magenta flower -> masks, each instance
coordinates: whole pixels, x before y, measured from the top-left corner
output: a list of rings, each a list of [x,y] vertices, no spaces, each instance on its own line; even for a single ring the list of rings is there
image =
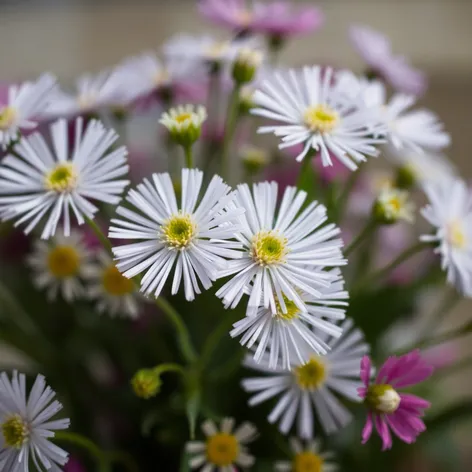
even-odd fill
[[[408,63],[407,59],[401,56],[394,56],[391,50],[391,44],[387,37],[376,31],[366,27],[358,26],[351,26],[349,33],[351,43],[372,71],[377,74],[398,91],[418,96],[423,94],[427,87],[427,80],[423,72],[415,68]]]
[[[430,403],[414,395],[405,393],[398,393],[397,389],[411,386],[419,383],[430,377],[434,369],[420,355],[419,349],[399,357],[393,356],[388,358],[381,368],[374,383],[370,385],[370,380],[372,372],[371,360],[368,356],[364,356],[361,362],[361,379],[365,386],[358,389],[358,393],[370,410],[362,434],[362,443],[364,444],[370,439],[374,425],[383,443],[382,451],[392,448],[392,439],[390,429],[400,439],[406,443],[410,444],[414,442],[419,434],[425,431],[426,427],[421,419],[425,409],[429,408]]]
[[[286,1],[254,2],[251,7],[248,7],[245,0],[200,0],[199,9],[201,14],[215,23],[234,30],[265,34],[280,38],[310,33],[318,29],[324,23],[324,16],[320,10],[315,7],[300,7],[296,9],[293,5]]]

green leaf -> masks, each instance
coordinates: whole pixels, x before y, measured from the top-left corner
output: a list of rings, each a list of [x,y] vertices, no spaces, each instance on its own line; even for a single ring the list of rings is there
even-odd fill
[[[184,450],[181,455],[181,459],[180,463],[179,472],[190,472],[189,461],[189,454]]]
[[[189,428],[190,438],[193,440],[195,436],[196,423],[200,409],[201,399],[201,395],[199,387],[195,387],[190,389],[187,397],[186,406],[186,412],[189,424]]]

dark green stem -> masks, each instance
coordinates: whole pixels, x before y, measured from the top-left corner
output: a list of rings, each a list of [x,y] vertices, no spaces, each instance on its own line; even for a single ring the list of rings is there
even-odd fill
[[[341,222],[344,216],[349,198],[359,179],[361,172],[361,168],[356,171],[351,173],[349,177],[344,184],[344,186],[338,198],[336,209],[336,218],[339,223]]]
[[[102,245],[113,258],[113,256],[112,245],[110,241],[101,230],[99,226],[91,219],[87,217],[84,218],[86,222],[92,230],[99,240]]]
[[[370,218],[364,227],[360,232],[347,247],[344,252],[344,254],[346,257],[348,256],[374,232],[377,227],[377,224],[374,219]]]
[[[303,188],[303,184],[307,179],[307,174],[310,170],[310,166],[312,165],[312,161],[311,154],[307,154],[302,161],[300,167],[300,169],[297,181],[297,185],[296,185],[299,190],[307,190]]]
[[[446,294],[442,301],[437,307],[429,318],[428,317],[427,323],[424,329],[423,336],[424,339],[428,338],[434,331],[435,329],[447,313],[451,311],[453,308],[462,298],[459,294],[454,288],[450,288]]]
[[[193,168],[193,164],[192,147],[191,145],[187,146],[184,146],[185,159],[185,163],[187,168]]]

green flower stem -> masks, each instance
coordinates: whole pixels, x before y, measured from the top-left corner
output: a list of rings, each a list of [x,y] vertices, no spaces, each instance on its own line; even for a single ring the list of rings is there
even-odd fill
[[[344,252],[344,254],[347,258],[353,251],[355,249],[365,241],[369,237],[373,234],[377,227],[377,222],[372,218],[370,218],[364,227],[360,232],[354,239],[347,247]]]
[[[178,335],[178,343],[183,356],[189,363],[193,363],[197,359],[197,355],[190,338],[188,330],[183,320],[180,315],[170,303],[165,299],[159,296],[155,301],[156,306],[160,308],[171,322],[176,330]]]
[[[112,451],[105,454],[108,459],[109,463],[114,463],[121,464],[124,468],[130,472],[141,472],[138,466],[130,454],[120,451]]]
[[[454,288],[450,288],[441,302],[437,307],[429,318],[427,323],[424,329],[423,339],[427,339],[434,331],[435,329],[441,321],[454,307],[462,298],[459,294]]]
[[[299,190],[305,190],[307,189],[303,189],[303,184],[307,179],[307,175],[310,171],[310,167],[312,164],[311,154],[309,153],[308,153],[301,162],[300,169],[296,185]]]
[[[161,297],[157,297],[155,301],[156,306],[161,309],[174,326],[178,334],[179,346],[184,357],[189,362],[194,362],[197,356],[190,339],[190,336],[187,328],[183,320],[180,315],[168,301]],[[95,222],[87,218],[87,222],[95,233],[105,249],[113,256],[111,241],[106,237]],[[137,276],[133,279],[137,287],[139,287],[139,281],[140,277]]]
[[[396,258],[390,263],[381,269],[360,281],[354,288],[353,291],[357,291],[359,289],[369,285],[375,283],[391,273],[395,269],[404,262],[416,254],[428,247],[427,243],[420,242],[407,249],[403,252]]]
[[[113,258],[113,256],[112,245],[110,241],[101,230],[97,224],[96,225],[95,221],[87,217],[84,218],[86,222],[92,230],[99,240],[102,245]]]
[[[229,156],[231,145],[236,128],[239,114],[239,98],[241,86],[240,84],[236,83],[231,94],[229,101],[227,112],[225,127],[222,150],[221,165],[223,178],[228,179],[229,177]]]
[[[192,147],[191,145],[187,145],[189,146],[184,146],[185,159],[185,163],[187,168],[193,168],[194,166],[193,164]]]
[[[185,375],[186,371],[183,366],[173,363],[164,363],[166,364],[162,364],[158,365],[153,369],[156,375],[159,376],[164,373],[167,372],[176,372]]]
[[[352,171],[349,177],[344,184],[344,186],[339,196],[336,207],[336,218],[338,222],[341,222],[344,216],[349,198],[359,179],[361,172],[362,167],[356,171]]]
[[[444,343],[448,341],[454,340],[459,337],[472,333],[472,322],[470,322],[458,329],[446,332],[439,335],[430,339],[426,339],[416,344],[415,348],[423,349],[435,346]]]

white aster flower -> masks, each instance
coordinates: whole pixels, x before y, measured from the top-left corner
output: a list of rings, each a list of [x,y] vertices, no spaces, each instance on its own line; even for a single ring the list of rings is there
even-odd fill
[[[202,425],[202,429],[206,437],[206,441],[191,441],[186,444],[186,451],[193,456],[189,462],[190,468],[201,468],[202,472],[212,472],[216,470],[219,472],[230,472],[234,471],[236,466],[244,468],[251,467],[254,463],[254,457],[248,453],[246,445],[254,440],[257,436],[257,430],[251,423],[247,422],[243,423],[233,431],[235,422],[233,418],[224,418],[221,422],[220,430],[212,420],[206,420]]]
[[[330,346],[324,342],[324,334],[321,338],[318,333],[325,333],[337,338],[343,333],[335,321],[344,319],[347,304],[348,293],[344,289],[344,282],[339,269],[333,269],[331,273],[335,277],[329,287],[319,289],[322,296],[318,297],[301,293],[301,298],[306,305],[307,311],[303,312],[291,301],[284,299],[287,310],[284,314],[276,302],[277,312],[274,316],[267,308],[259,308],[256,315],[247,316],[233,325],[234,329],[229,333],[232,337],[243,335],[240,342],[250,348],[257,344],[254,355],[254,360],[259,363],[265,353],[269,352],[269,368],[276,368],[279,362],[282,368],[290,369],[291,363],[291,356],[295,355],[300,363],[308,362],[311,353],[326,354]]]
[[[290,438],[290,444],[293,456],[291,461],[277,461],[275,464],[275,472],[335,472],[338,470],[338,466],[332,462],[334,455],[332,452],[321,452],[320,442],[315,440],[307,441],[305,445],[297,438]]]
[[[245,209],[245,213],[241,218],[242,229],[238,237],[245,249],[241,259],[230,261],[227,270],[221,271],[220,276],[234,275],[217,293],[227,307],[234,308],[240,301],[246,288],[252,284],[248,305],[247,314],[254,315],[261,305],[275,315],[280,309],[282,313],[288,313],[288,308],[284,300],[292,301],[300,311],[307,312],[307,306],[299,292],[303,292],[314,298],[322,297],[321,288],[328,288],[334,276],[327,272],[313,269],[340,266],[345,264],[341,251],[343,245],[342,240],[336,237],[341,231],[333,224],[323,225],[327,221],[326,208],[316,202],[312,202],[300,212],[307,195],[305,191],[299,191],[294,187],[287,187],[276,217],[276,207],[278,199],[277,183],[262,182],[253,186],[253,196],[247,184],[238,185],[236,196],[236,205]]]
[[[27,399],[26,382],[25,375],[14,371],[11,381],[4,371],[0,375],[0,470],[7,472],[30,472],[30,461],[34,470],[43,471],[60,472],[68,460],[68,453],[60,448],[50,441],[55,435],[54,431],[67,429],[70,424],[70,419],[51,419],[63,408],[60,402],[54,399],[55,393],[46,383],[43,375],[38,375]]]
[[[171,109],[163,113],[159,121],[164,126],[167,128],[170,134],[175,141],[185,147],[192,145],[199,137],[201,133],[202,124],[206,120],[207,116],[206,108],[202,105],[198,106],[190,105],[181,105]]]
[[[89,298],[96,301],[97,308],[100,313],[107,313],[113,316],[121,315],[132,318],[137,318],[139,307],[137,290],[133,281],[123,276],[117,268],[111,257],[103,250],[98,253],[98,265],[96,264],[87,269],[86,276],[88,280],[87,293]]]
[[[311,150],[320,151],[323,166],[332,166],[331,153],[350,170],[357,170],[357,164],[366,160],[368,156],[377,156],[379,153],[375,145],[383,141],[371,136],[372,134],[381,135],[385,127],[381,122],[377,111],[366,107],[360,98],[348,100],[349,92],[342,89],[342,82],[332,84],[333,71],[329,68],[322,70],[319,66],[306,67],[301,70],[291,70],[284,74],[276,72],[271,80],[264,81],[253,97],[254,102],[258,108],[253,108],[252,113],[282,123],[259,128],[258,133],[272,133],[283,138],[279,148],[285,148],[301,144],[305,145],[302,151],[297,157],[297,161],[303,160]]]
[[[127,200],[136,210],[120,207],[116,211],[123,219],[113,219],[109,237],[123,240],[137,240],[138,242],[117,247],[113,251],[118,262],[117,267],[127,277],[131,278],[145,271],[141,281],[141,290],[147,294],[159,295],[174,265],[175,269],[172,286],[172,294],[177,293],[183,278],[186,300],[193,300],[196,294],[200,294],[200,284],[207,290],[219,276],[219,272],[227,267],[228,263],[227,259],[241,257],[241,244],[231,241],[239,227],[237,221],[243,210],[232,205],[234,194],[219,176],[214,176],[201,200],[199,199],[203,178],[203,172],[192,169],[183,169],[181,203],[179,209],[170,174],[154,174],[151,181],[146,179],[136,189],[129,192]]]
[[[56,84],[56,77],[45,73],[34,82],[26,82],[20,85],[13,85],[9,87],[7,103],[0,104],[0,145],[4,150],[13,140],[14,142],[19,136],[20,129],[34,129],[37,125],[37,118],[42,117],[47,111],[55,92]]]
[[[361,386],[359,366],[363,355],[369,352],[369,346],[365,343],[361,331],[353,327],[352,320],[348,319],[342,323],[343,336],[331,342],[327,334],[324,341],[331,346],[331,351],[323,357],[313,355],[307,363],[302,364],[293,356],[292,370],[278,369],[274,370],[269,367],[269,354],[264,355],[260,363],[256,363],[250,355],[246,357],[245,366],[265,374],[261,377],[244,379],[242,385],[245,390],[255,394],[249,401],[249,406],[255,406],[271,398],[280,396],[268,419],[270,423],[278,422],[280,431],[287,435],[297,418],[297,435],[306,439],[313,438],[315,421],[314,417],[315,411],[323,429],[328,434],[332,434],[349,423],[352,417],[348,409],[344,407],[335,394],[353,401],[361,401],[356,390]]]
[[[425,185],[424,189],[430,203],[421,210],[422,214],[428,222],[436,228],[436,233],[431,235],[423,235],[420,240],[437,244],[436,253],[440,254],[442,270],[447,271],[447,280],[459,291],[468,297],[472,297],[472,194],[466,183],[459,179],[453,179],[439,183]]]
[[[91,255],[78,232],[72,232],[69,237],[58,235],[48,241],[35,241],[32,254],[28,256],[27,261],[33,272],[33,283],[41,290],[46,290],[49,300],[55,300],[59,292],[66,301],[71,302],[85,294],[83,280],[87,271],[92,269]]]
[[[401,220],[406,221],[410,223],[414,222],[415,207],[414,203],[410,200],[410,195],[407,191],[389,186],[384,186],[374,202],[374,216],[376,220],[382,224],[393,224]]]
[[[47,218],[41,237],[46,239],[54,235],[62,216],[64,235],[70,235],[71,211],[79,224],[83,224],[86,218],[92,219],[98,208],[89,201],[94,200],[115,205],[120,201],[121,194],[129,181],[116,179],[127,174],[128,168],[126,162],[127,150],[123,147],[110,151],[111,147],[118,137],[113,130],[106,130],[100,121],[92,120],[83,130],[83,120],[79,117],[75,123],[75,143],[69,143],[66,119],[60,120],[51,125],[52,148],[49,147],[44,137],[36,133],[21,140],[14,148],[16,155],[8,155],[2,162],[0,168],[0,214],[3,220],[16,219],[15,226],[28,222],[24,233],[29,233],[43,218]]]

